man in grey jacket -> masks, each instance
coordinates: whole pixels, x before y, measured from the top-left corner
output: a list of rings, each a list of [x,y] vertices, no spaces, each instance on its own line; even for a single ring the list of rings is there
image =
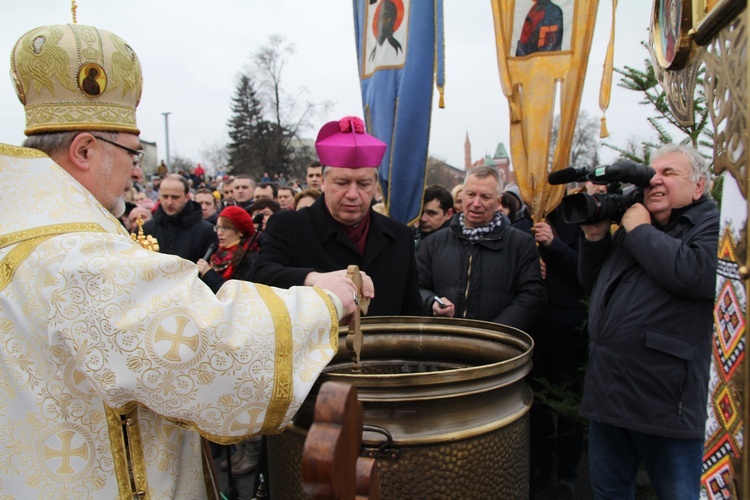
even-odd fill
[[[719,212],[709,197],[709,168],[701,155],[690,146],[666,145],[652,154],[652,167],[657,171],[644,192],[644,202],[632,205],[623,216],[620,229],[610,236],[610,221],[584,225],[579,254],[579,270],[582,286],[591,293],[588,327],[590,336],[589,363],[585,378],[581,415],[590,420],[589,439],[590,474],[595,498],[633,498],[638,463],[643,462],[659,499],[683,499],[699,497],[711,348],[712,309],[715,292],[719,222]]]
[[[417,254],[420,290],[425,311],[429,315],[478,319],[509,325],[531,333],[546,296],[540,268],[538,251],[531,235],[510,227],[510,222],[499,210],[503,184],[497,171],[494,167],[480,166],[471,171],[466,178],[463,191],[463,213],[454,216],[447,230],[438,231],[422,243]]]

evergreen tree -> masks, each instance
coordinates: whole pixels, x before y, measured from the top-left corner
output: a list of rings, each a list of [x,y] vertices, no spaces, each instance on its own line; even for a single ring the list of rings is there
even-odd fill
[[[263,173],[264,145],[262,140],[267,124],[263,118],[263,108],[250,75],[241,74],[232,101],[231,107],[232,115],[228,123],[230,141],[227,147],[229,158],[230,172],[234,174],[243,173],[258,177]]]

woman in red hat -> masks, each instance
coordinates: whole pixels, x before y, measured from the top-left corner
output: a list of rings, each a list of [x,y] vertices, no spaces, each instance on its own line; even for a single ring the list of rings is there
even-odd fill
[[[252,257],[259,249],[255,228],[251,216],[243,209],[236,206],[229,206],[222,210],[218,218],[215,228],[219,242],[218,248],[209,259],[210,263],[203,259],[198,260],[197,264],[202,280],[216,293],[228,279],[248,280],[248,276]]]

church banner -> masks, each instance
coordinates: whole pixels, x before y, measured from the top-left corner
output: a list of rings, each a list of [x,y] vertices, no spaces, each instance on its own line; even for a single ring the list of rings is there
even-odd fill
[[[568,167],[571,146],[580,104],[598,6],[597,0],[492,0],[498,61],[502,90],[509,102],[510,112],[510,141],[513,166],[521,193],[536,219],[540,220],[558,204],[564,193],[564,186],[549,186],[546,180],[549,172]],[[551,137],[559,89],[560,121],[556,150],[550,151]]]
[[[434,80],[442,95],[444,62],[442,0],[353,0],[359,72],[365,120],[368,132],[388,144],[379,172],[380,181],[388,213],[393,218],[409,225],[419,218],[426,173]]]

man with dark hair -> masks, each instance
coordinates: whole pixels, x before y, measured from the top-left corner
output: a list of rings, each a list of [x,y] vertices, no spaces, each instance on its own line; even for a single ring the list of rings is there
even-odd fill
[[[158,207],[155,211],[153,219],[143,225],[144,234],[153,236],[158,241],[160,252],[179,256],[192,262],[196,262],[205,255],[212,243],[219,243],[212,224],[204,220],[201,206],[194,201],[189,199],[189,183],[184,177],[178,174],[169,174],[162,181],[160,191],[160,202]]]
[[[433,184],[425,188],[423,199],[422,212],[420,217],[419,226],[415,234],[415,250],[417,251],[423,240],[436,231],[443,228],[448,227],[450,220],[453,215],[453,198],[448,190],[439,185]]]
[[[288,210],[294,209],[294,196],[295,194],[293,188],[288,186],[282,186],[278,188],[277,200],[282,210]]]
[[[203,219],[215,226],[218,216],[218,203],[216,198],[211,190],[207,188],[200,188],[196,191],[195,200],[201,207]]]
[[[457,317],[490,321],[515,327],[528,332],[532,331],[545,300],[545,289],[542,281],[538,250],[532,236],[510,227],[510,222],[499,210],[503,183],[495,167],[481,166],[472,170],[465,180],[463,192],[463,213],[451,220],[448,230],[439,231],[422,243],[417,256],[420,286],[425,312],[436,316]]]
[[[263,182],[256,186],[254,193],[254,201],[261,199],[267,199],[275,201],[278,193],[278,189],[276,185],[272,183],[268,182]]]
[[[305,284],[314,279],[322,272],[344,272],[349,265],[357,265],[373,282],[376,294],[369,307],[369,315],[420,315],[421,309],[411,231],[404,225],[375,212],[370,208],[377,184],[377,170],[387,145],[365,132],[364,124],[360,118],[348,117],[341,120],[327,123],[320,129],[316,142],[316,149],[321,162],[326,165],[323,175],[323,194],[310,206],[298,211],[281,211],[270,217],[260,252],[254,259],[251,270],[251,279],[273,286],[285,286]]]
[[[246,174],[240,174],[235,177],[232,186],[233,192],[234,204],[248,210],[253,201],[255,187],[256,185],[252,177]]]
[[[313,161],[307,168],[306,180],[308,189],[315,189],[320,190],[322,183],[322,177],[323,167],[319,161]]]

